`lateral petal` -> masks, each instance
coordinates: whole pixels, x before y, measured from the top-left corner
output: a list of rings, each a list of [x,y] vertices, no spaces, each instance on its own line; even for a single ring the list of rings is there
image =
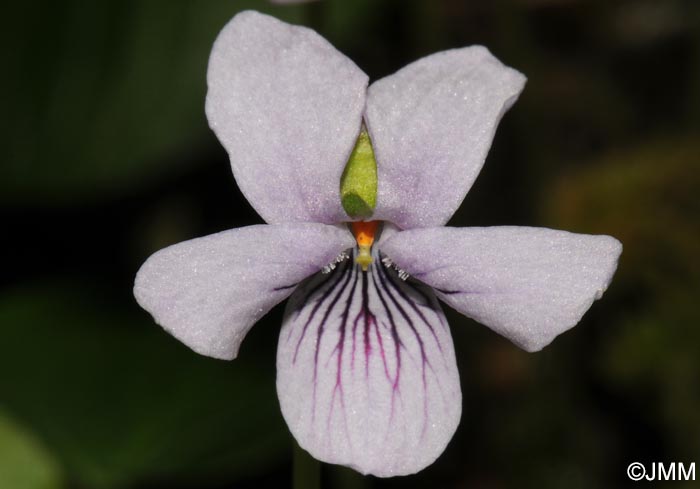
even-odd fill
[[[349,466],[362,473],[385,477],[415,473],[430,464],[442,453],[458,425],[461,413],[461,395],[459,379],[449,327],[432,291],[421,284],[399,280],[394,270],[382,265],[375,248],[373,263],[365,273],[350,259],[340,263],[333,273],[312,278],[298,289],[289,301],[278,347],[277,368],[277,389],[283,416],[300,446],[322,461]]]
[[[137,274],[134,287],[134,294],[139,304],[153,316],[154,320],[172,335],[200,354],[221,359],[232,359],[236,357],[242,340],[252,326],[273,307],[291,294],[298,283],[333,261],[341,252],[354,244],[351,234],[345,229],[321,224],[299,223],[276,225],[258,225],[230,230],[173,245],[157,252],[146,261]]]
[[[377,206],[373,218],[391,221],[403,229],[444,225],[458,208],[477,176],[484,162],[500,119],[516,100],[525,83],[525,77],[515,70],[504,66],[481,45],[437,53],[414,62],[395,73],[372,84],[369,88],[365,119],[374,147],[377,162],[378,182]]]
[[[439,298],[457,310],[487,326],[527,351],[539,351],[560,334],[576,325],[595,300],[600,298],[612,279],[622,248],[620,242],[610,236],[577,234],[542,228],[520,227],[487,227],[483,228],[438,228],[410,230],[395,234],[382,244],[382,248],[394,263],[417,279],[433,287]]]
[[[229,154],[234,175],[241,190],[254,208],[269,223],[298,221],[330,224],[348,220],[340,202],[339,187],[342,173],[360,130],[365,101],[368,78],[356,65],[315,32],[305,27],[289,25],[272,17],[247,10],[235,16],[219,34],[211,53],[207,75],[208,87],[206,111],[210,125]]]

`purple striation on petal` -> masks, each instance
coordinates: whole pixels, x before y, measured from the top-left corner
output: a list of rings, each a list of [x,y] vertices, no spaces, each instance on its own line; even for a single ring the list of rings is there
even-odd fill
[[[594,301],[602,296],[613,276],[622,247],[617,240],[609,236],[584,235],[542,228],[518,227],[491,227],[487,228],[442,228],[416,229],[397,233],[382,243],[382,248],[391,260],[414,277],[435,289],[439,298],[462,313],[484,324],[529,352],[540,350],[560,334],[576,325]]]
[[[503,65],[482,46],[473,46],[437,53],[421,59],[369,86],[365,118],[376,156],[378,177],[377,205],[373,218],[390,221],[403,229],[444,225],[457,209],[476,178],[484,162],[500,119],[515,101],[524,86],[525,76]]]
[[[461,392],[449,328],[435,297],[429,289],[415,282],[399,280],[394,270],[383,265],[375,246],[373,263],[365,273],[354,263],[353,257],[341,263],[329,275],[319,274],[300,286],[289,301],[279,342],[277,388],[283,415],[299,444],[320,460],[349,466],[361,472],[382,476],[402,475],[417,472],[431,463],[441,454],[456,429],[461,413]]]
[[[137,273],[134,289],[135,297],[141,306],[152,314],[156,322],[178,339],[200,354],[223,359],[234,358],[243,339],[253,324],[277,304],[289,296],[300,282],[333,261],[338,254],[354,244],[351,234],[344,228],[310,223],[250,226],[227,231],[177,244],[161,250],[150,257]]]
[[[229,154],[234,175],[241,190],[254,208],[269,223],[300,221],[333,224],[349,219],[341,206],[339,187],[342,172],[360,131],[365,102],[368,78],[356,65],[315,32],[304,27],[290,25],[268,16],[247,10],[235,16],[223,29],[216,40],[210,57],[207,77],[208,87],[206,113],[211,127]]]

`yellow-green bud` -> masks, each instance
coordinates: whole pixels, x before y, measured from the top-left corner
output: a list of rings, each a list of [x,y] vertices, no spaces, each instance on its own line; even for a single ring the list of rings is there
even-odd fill
[[[366,219],[371,217],[376,206],[377,186],[377,166],[369,136],[365,128],[363,127],[341,177],[340,186],[341,203],[346,213],[352,218]]]

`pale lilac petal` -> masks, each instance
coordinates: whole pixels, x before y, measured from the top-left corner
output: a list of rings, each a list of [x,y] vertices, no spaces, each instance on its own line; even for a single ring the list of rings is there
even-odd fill
[[[292,293],[298,283],[334,260],[341,252],[354,244],[351,234],[345,229],[321,224],[300,224],[260,225],[235,229],[180,243],[161,250],[150,257],[139,270],[135,280],[134,295],[141,306],[149,312],[164,329],[198,353],[216,358],[231,359],[235,358],[243,338],[256,321]]]
[[[375,261],[366,274],[350,259],[340,263],[333,273],[318,276],[301,286],[289,301],[279,342],[277,362],[277,388],[283,415],[300,446],[321,461],[349,466],[362,473],[385,477],[415,473],[430,464],[442,453],[458,425],[461,413],[461,395],[459,379],[449,327],[433,293],[426,286],[398,279],[395,272],[382,264],[374,250]]]
[[[612,279],[623,246],[611,236],[578,234],[542,228],[516,227],[489,227],[483,228],[439,228],[404,231],[393,236],[383,243],[382,249],[396,265],[436,290],[438,297],[457,310],[489,327],[527,351],[539,351],[560,334],[576,325],[594,301],[600,298]]]
[[[369,89],[365,118],[375,151],[378,173],[378,196],[374,218],[391,221],[403,229],[444,225],[458,208],[482,167],[500,119],[517,98],[525,83],[525,76],[503,65],[482,46],[473,46],[434,54],[416,61],[390,76],[373,83]]]
[[[342,173],[360,130],[366,95],[367,77],[357,66],[316,33],[304,27],[290,25],[268,16],[247,10],[235,16],[224,28],[215,42],[209,62],[206,112],[210,125],[229,154],[235,178],[241,190],[259,214],[269,223],[298,221],[332,223],[348,220],[340,202],[339,187]]]

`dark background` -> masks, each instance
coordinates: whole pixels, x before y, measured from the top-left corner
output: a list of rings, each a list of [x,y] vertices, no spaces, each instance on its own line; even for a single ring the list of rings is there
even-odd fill
[[[700,138],[700,2],[676,0],[640,1],[526,0],[469,1],[333,0],[298,6],[274,6],[262,1],[84,1],[7,2],[2,13],[0,240],[4,248],[0,281],[0,487],[9,489],[216,488],[289,487],[293,442],[280,415],[274,387],[276,344],[282,309],[278,307],[253,329],[234,363],[200,357],[164,333],[136,304],[130,292],[135,271],[152,252],[168,244],[261,220],[238,192],[224,151],[208,128],[204,113],[206,62],[217,32],[239,9],[254,8],[316,29],[376,80],[434,51],[479,43],[530,78],[522,97],[502,122],[485,168],[451,225],[521,224],[614,235],[625,244],[620,266],[610,289],[578,326],[538,354],[524,353],[484,327],[449,311],[464,395],[464,416],[455,437],[437,462],[416,476],[384,480],[357,476],[347,469],[323,466],[324,485],[342,488],[592,488],[635,487],[624,475],[630,461],[700,463]],[[694,483],[674,482],[667,487],[696,487]]]

